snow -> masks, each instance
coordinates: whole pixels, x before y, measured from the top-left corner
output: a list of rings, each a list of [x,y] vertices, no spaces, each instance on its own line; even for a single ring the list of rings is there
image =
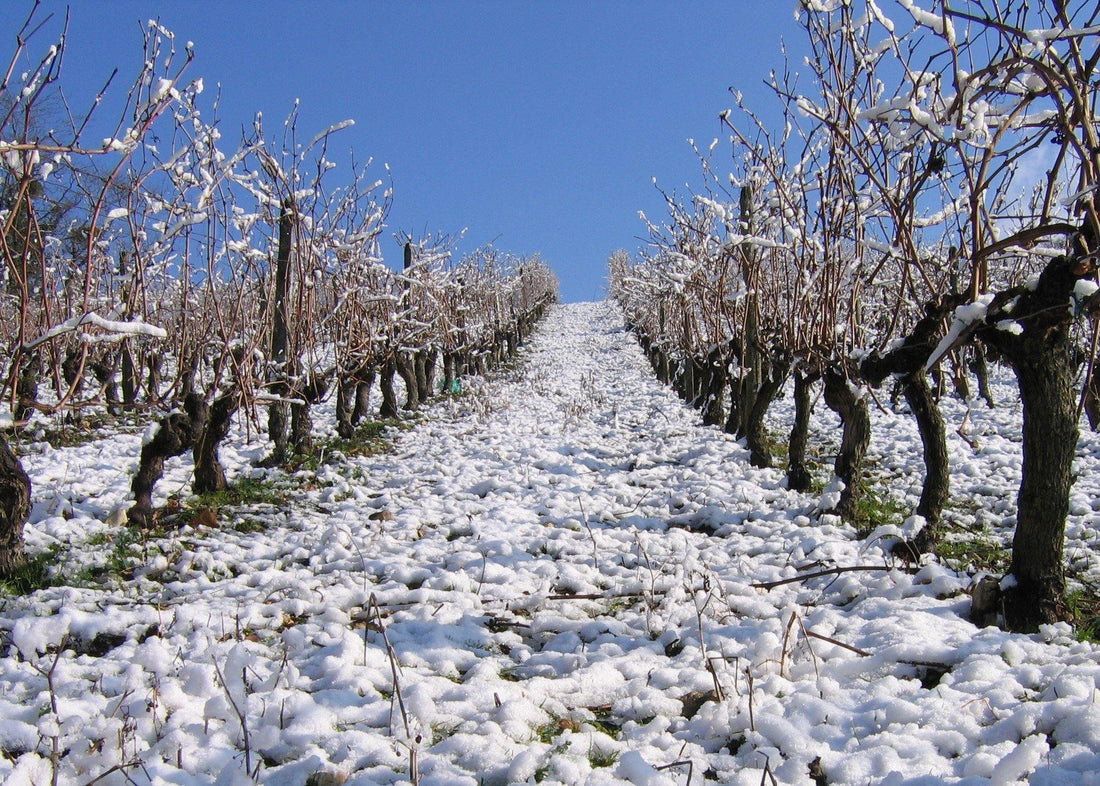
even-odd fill
[[[985,319],[993,298],[992,294],[981,295],[973,302],[958,306],[954,312],[952,322],[946,334],[933,351],[924,365],[924,369],[931,369],[951,350],[970,326]],[[1003,328],[1014,332],[1010,324]]]
[[[167,331],[160,327],[135,319],[128,321],[108,320],[92,312],[88,312],[80,316],[73,317],[50,328],[43,335],[23,345],[25,352],[67,333],[74,332],[85,326],[94,326],[116,336],[143,336],[160,339],[167,338]],[[85,335],[83,340],[90,341],[94,339]]]
[[[899,5],[909,11],[916,23],[933,31],[942,36],[951,44],[955,44],[955,32],[953,24],[947,18],[946,13],[942,16],[922,9],[914,4],[912,0],[899,0]]]
[[[1081,279],[1076,282],[1073,295],[1075,300],[1079,302],[1083,301],[1096,293],[1100,289],[1100,285],[1095,282],[1088,279]]]
[[[222,450],[231,481],[248,476],[286,491],[290,503],[221,510],[216,527],[183,527],[125,549],[133,577],[79,581],[2,601],[0,622],[0,782],[50,783],[52,740],[66,753],[57,765],[60,784],[86,783],[116,765],[140,763],[99,783],[249,783],[245,759],[262,784],[299,784],[319,770],[348,774],[349,785],[408,783],[414,753],[421,783],[703,784],[760,784],[766,763],[778,783],[811,784],[811,761],[830,783],[1096,783],[1100,764],[1100,651],[1061,625],[1027,637],[969,623],[966,590],[974,577],[931,561],[910,574],[890,562],[888,538],[864,538],[826,510],[837,483],[818,496],[789,492],[781,470],[752,468],[744,445],[710,427],[656,382],[638,345],[609,303],[555,307],[513,370],[463,382],[463,394],[440,401],[393,433],[394,450],[288,476],[252,466],[266,448],[241,427]],[[118,546],[104,518],[125,505],[143,436],[121,433],[68,449],[35,443],[23,453],[36,495],[25,537],[32,555],[54,545],[65,576],[105,563]],[[1019,404],[1005,375],[995,388],[1001,405],[970,414],[974,448],[949,428],[954,493],[976,505],[953,514],[953,523],[1005,539],[1019,472]],[[1100,439],[1083,434],[1066,548],[1092,582],[1099,579]],[[876,410],[872,466],[896,479],[881,482],[911,510],[919,493],[920,442],[909,415]],[[169,459],[155,503],[189,489],[190,459]],[[756,585],[830,566],[869,565],[885,569],[802,580],[765,590]],[[835,453],[836,425],[819,409],[811,441],[822,454]],[[331,401],[315,413],[318,440],[335,429]],[[792,418],[789,395],[769,423],[778,433]],[[960,423],[967,403],[944,399],[947,422]],[[916,519],[878,533],[916,531]],[[930,680],[927,664],[939,664],[943,678]]]
[[[178,99],[179,94],[175,87],[175,80],[162,77],[158,79],[151,98],[151,103],[159,102],[169,97]]]

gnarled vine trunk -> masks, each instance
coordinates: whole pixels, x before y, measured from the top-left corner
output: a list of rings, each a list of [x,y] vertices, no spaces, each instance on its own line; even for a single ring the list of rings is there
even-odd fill
[[[25,561],[23,545],[23,528],[30,511],[31,483],[17,456],[12,451],[4,435],[0,433],[0,578],[10,577]]]
[[[418,409],[420,401],[418,383],[415,364],[415,356],[407,354],[400,357],[397,364],[397,372],[401,377],[406,387],[406,399],[404,405],[405,411],[414,411]]]
[[[369,367],[362,375],[356,377],[355,400],[351,416],[351,423],[354,427],[366,416],[370,409],[370,395],[374,382],[376,374],[373,367]]]
[[[128,512],[129,521],[137,526],[148,527],[154,522],[152,495],[156,482],[162,477],[166,458],[178,455],[194,447],[208,416],[208,406],[198,393],[189,393],[184,402],[185,411],[170,414],[161,420],[153,437],[142,446],[138,470],[131,485],[135,498],[135,503]]]
[[[1034,631],[1039,625],[1067,619],[1063,551],[1069,496],[1074,480],[1072,465],[1079,436],[1070,330],[1074,312],[1071,306],[1077,281],[1096,269],[1091,260],[1058,257],[1047,264],[1034,286],[1007,291],[997,295],[977,336],[993,347],[1014,370],[1020,389],[1023,413],[1022,474],[1017,500],[1017,522],[1013,541],[1011,573],[1016,582],[1004,594],[1005,622],[1012,631]],[[1023,329],[1015,333],[1000,329],[1001,320],[1009,313]]]
[[[194,471],[193,492],[197,494],[210,493],[225,490],[228,486],[224,468],[220,461],[219,452],[220,443],[229,435],[233,416],[240,405],[240,391],[233,389],[217,398],[210,407],[205,422],[193,447]]]
[[[988,360],[983,346],[978,344],[971,347],[972,355],[970,366],[976,377],[978,384],[979,395],[984,399],[989,408],[995,408],[995,400],[990,385]]]
[[[1023,459],[1021,484],[1017,499],[1017,523],[1013,541],[1011,571],[1017,585],[1006,592],[1005,611],[1008,628],[1015,630],[1032,630],[1039,624],[1065,619],[1064,531],[1073,479],[1072,466],[1078,438],[1077,419],[1072,366],[1067,343],[1060,346],[1040,348],[1014,359],[1013,363],[1020,389],[1023,408]]]
[[[751,397],[753,403],[752,408],[742,419],[744,432],[737,436],[743,436],[750,451],[750,462],[754,466],[763,468],[772,466],[773,460],[768,442],[768,436],[765,420],[768,409],[781,391],[789,369],[789,364],[774,361],[767,363],[766,373],[759,374],[760,384]]]
[[[725,390],[727,386],[727,363],[717,348],[707,357],[705,383],[705,399],[703,407],[703,421],[705,425],[717,426],[723,423],[725,416]]]
[[[918,552],[930,552],[940,538],[940,520],[949,495],[950,485],[949,464],[944,420],[936,403],[928,379],[921,370],[904,379],[903,392],[907,403],[916,421],[922,442],[925,471],[921,494],[916,513],[925,519],[925,525],[915,539],[914,545]]]
[[[845,485],[835,512],[846,519],[856,520],[862,491],[861,484],[864,467],[864,460],[870,441],[870,418],[866,399],[857,392],[846,377],[835,369],[829,369],[824,376],[824,401],[829,408],[838,414],[842,421],[842,434],[840,448],[834,464],[834,473]]]
[[[817,378],[816,374],[796,370],[794,380],[794,392],[795,416],[788,443],[788,467],[787,478],[788,488],[795,491],[806,492],[811,486],[811,477],[806,462],[806,453],[811,410],[811,399],[812,387]]]
[[[378,415],[382,419],[389,419],[396,418],[398,414],[396,395],[394,388],[394,376],[396,372],[396,367],[393,360],[387,360],[382,367],[379,379],[379,384],[382,395],[382,401]]]
[[[940,521],[950,493],[949,462],[945,426],[934,391],[925,370],[929,355],[942,339],[946,317],[965,300],[962,295],[947,295],[929,302],[924,305],[925,315],[916,324],[900,346],[884,355],[874,354],[864,359],[860,366],[861,375],[872,385],[879,387],[889,375],[897,375],[899,389],[904,396],[916,423],[922,442],[922,453],[925,469],[920,500],[915,513],[925,519],[925,525],[913,540],[904,545],[910,554],[930,552],[940,539]]]
[[[337,388],[335,412],[337,427],[337,432],[343,439],[350,439],[354,434],[354,426],[352,422],[352,416],[354,409],[354,403],[357,387],[357,383],[351,378],[337,381]]]

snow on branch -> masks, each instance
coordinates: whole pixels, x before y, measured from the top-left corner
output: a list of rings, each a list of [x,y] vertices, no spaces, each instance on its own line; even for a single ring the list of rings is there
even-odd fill
[[[926,371],[932,368],[946,355],[979,323],[985,320],[990,305],[994,296],[990,294],[980,296],[976,301],[959,306],[955,310],[950,328],[926,361],[923,368]]]
[[[74,332],[85,326],[93,326],[117,335],[147,336],[152,338],[163,339],[167,338],[167,332],[162,328],[138,320],[134,320],[125,322],[105,319],[94,313],[89,312],[81,316],[71,318],[53,327],[40,337],[24,344],[22,349],[26,352],[66,334]]]

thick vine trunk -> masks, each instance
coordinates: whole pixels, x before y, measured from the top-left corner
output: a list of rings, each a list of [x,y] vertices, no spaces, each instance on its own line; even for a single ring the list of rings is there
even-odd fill
[[[403,408],[407,411],[416,411],[419,407],[420,400],[414,356],[410,354],[401,357],[397,364],[397,371],[405,384],[406,392],[406,399]]]
[[[431,382],[431,377],[434,371],[434,355],[426,351],[416,353],[415,360],[415,373],[418,399],[421,403],[426,402],[432,397]]]
[[[435,381],[437,376],[436,372],[439,362],[439,351],[433,348],[427,355],[425,359],[424,369],[427,388],[427,394],[422,400],[432,397],[435,393]]]
[[[366,416],[370,409],[370,395],[376,375],[374,368],[370,367],[363,375],[356,377],[355,400],[354,407],[351,414],[351,423],[354,427]]]
[[[354,426],[352,422],[352,414],[354,410],[354,402],[357,384],[354,380],[340,380],[337,384],[337,392],[335,410],[335,414],[337,425],[337,434],[344,439],[350,439],[354,434]]]
[[[705,399],[703,409],[703,421],[705,425],[715,426],[723,424],[725,416],[725,390],[727,386],[726,373],[726,363],[716,350],[707,358],[706,370]]]
[[[23,545],[23,528],[30,511],[31,483],[19,460],[12,451],[4,435],[0,432],[0,578],[6,578],[12,575],[25,561]]]
[[[964,300],[962,295],[949,295],[927,302],[924,307],[925,316],[918,321],[900,346],[883,355],[873,354],[862,361],[860,371],[863,378],[877,388],[891,375],[895,376],[897,388],[904,396],[917,425],[922,441],[925,470],[920,501],[915,512],[926,520],[926,524],[913,541],[903,544],[908,556],[931,551],[940,538],[940,520],[949,496],[949,468],[945,425],[937,404],[937,398],[924,369],[930,354],[942,339],[945,318]],[[956,380],[960,373],[965,381],[964,347],[956,353]]]
[[[676,363],[672,379],[672,387],[680,398],[685,401],[689,399],[690,379],[690,373],[689,366],[685,359]]]
[[[162,419],[153,437],[143,445],[140,456],[139,467],[131,485],[135,498],[135,503],[128,513],[129,521],[137,526],[148,527],[154,522],[152,495],[156,483],[163,475],[164,463],[167,458],[181,454],[194,447],[208,416],[208,406],[198,394],[192,393],[185,398],[185,412],[175,412]]]
[[[759,306],[756,282],[759,252],[750,244],[742,244],[742,276],[747,292],[745,299],[744,335],[741,341],[741,356],[739,363],[742,367],[742,373],[738,376],[739,389],[736,395],[738,419],[735,432],[739,437],[748,435],[750,429],[757,428],[751,422],[756,406],[757,395],[764,385],[765,361],[761,348],[759,330]],[[746,235],[754,234],[754,215],[753,188],[746,184],[739,192],[740,230]]]
[[[931,384],[934,399],[938,402],[943,399],[944,391],[944,375],[940,366],[938,365],[930,370]]]
[[[1066,520],[1074,477],[1072,466],[1079,434],[1076,407],[1070,329],[1074,313],[1072,297],[1078,280],[1095,272],[1095,264],[1087,257],[1079,258],[1058,257],[1049,262],[1033,286],[997,294],[978,337],[993,348],[1013,367],[1020,390],[1023,414],[1021,482],[1017,499],[1017,521],[1012,550],[1011,573],[1016,582],[1005,593],[1003,599],[1006,626],[1020,632],[1035,631],[1039,625],[1067,619],[1063,557]],[[998,328],[1005,306],[1024,329],[1016,335]]]
[[[709,376],[708,369],[705,363],[693,358],[691,362],[693,370],[692,377],[692,388],[690,400],[692,407],[702,412],[706,405],[708,390],[708,382]]]
[[[296,392],[296,396],[302,403],[291,404],[291,439],[294,451],[299,455],[308,455],[313,452],[312,421],[311,407],[323,399],[327,391],[329,383],[329,373],[311,373],[302,383],[301,387]]]
[[[670,383],[672,378],[668,356],[660,347],[654,347],[654,357],[653,361],[658,381],[666,385]]]
[[[951,354],[952,383],[956,397],[963,401],[968,401],[971,395],[969,380],[967,373],[967,365],[961,351]]]
[[[74,390],[75,394],[79,395],[83,387],[84,375],[81,371],[81,365],[83,357],[83,352],[70,347],[66,352],[65,357],[61,365],[62,377],[66,386],[75,386]],[[61,391],[57,390],[59,396]]]
[[[17,425],[28,421],[32,416],[35,410],[33,404],[37,401],[40,375],[41,371],[41,364],[36,355],[31,355],[22,365],[16,391],[17,395],[17,401],[14,416]]]
[[[1021,631],[1033,630],[1040,624],[1059,621],[1067,617],[1064,601],[1065,581],[1063,556],[1065,522],[1068,512],[1068,500],[1073,481],[1072,467],[1078,436],[1072,365],[1067,343],[1054,347],[1038,347],[1013,359],[1023,406],[1023,453],[1022,476],[1017,502],[1018,509],[1011,568],[1017,585],[1006,592],[1005,605],[1006,622],[1009,629]]]
[[[297,403],[290,405],[291,421],[290,436],[295,454],[300,455],[309,455],[313,450],[311,404],[307,401],[303,403]]]
[[[198,376],[198,353],[193,353],[180,361],[181,369],[179,373],[179,377],[177,395],[180,400],[185,399],[187,396],[196,391],[196,379]]]
[[[915,419],[922,441],[925,473],[920,500],[915,512],[926,520],[926,525],[916,537],[914,545],[919,552],[929,552],[940,539],[940,519],[949,496],[950,478],[945,424],[934,398],[927,378],[922,371],[907,377],[903,384],[905,399]]]
[[[118,360],[117,354],[112,352],[88,365],[99,384],[105,400],[108,413],[112,415],[120,415],[122,410],[118,387],[118,376],[117,372]]]
[[[146,395],[148,402],[155,402],[159,400],[160,396],[160,384],[162,356],[155,352],[150,352],[147,358]]]
[[[240,405],[240,393],[236,390],[231,390],[215,400],[210,407],[206,420],[193,447],[194,471],[193,492],[197,494],[211,493],[225,490],[228,486],[224,468],[220,461],[219,452],[220,444],[229,434],[233,417]]]
[[[392,419],[398,416],[397,402],[394,387],[394,376],[396,372],[395,362],[388,360],[383,365],[379,379],[379,384],[382,395],[382,401],[378,416],[382,419]]]
[[[829,408],[838,414],[843,424],[840,448],[834,464],[835,475],[843,482],[844,488],[835,512],[851,522],[858,518],[858,505],[862,491],[861,484],[864,467],[864,459],[870,440],[870,418],[866,399],[858,394],[847,378],[835,370],[829,370],[824,377],[824,401]]]
[[[727,433],[737,435],[741,426],[741,413],[743,402],[741,395],[743,389],[741,381],[730,374],[729,391],[729,402],[724,430]]]
[[[268,433],[273,445],[271,454],[261,464],[272,467],[279,466],[285,463],[289,455],[288,425],[289,421],[289,407],[286,402],[278,401],[270,404],[268,408]]]
[[[773,460],[768,443],[768,434],[765,422],[766,414],[772,403],[781,391],[786,378],[788,366],[773,362],[769,364],[768,376],[761,376],[761,386],[754,392],[752,409],[743,420],[744,434],[738,434],[746,439],[746,445],[750,451],[750,463],[757,467],[763,468],[773,466]]]
[[[455,387],[456,375],[456,360],[454,354],[450,352],[443,352],[443,377],[441,390],[444,395],[452,393]]]
[[[811,486],[811,477],[806,462],[806,452],[811,411],[811,394],[816,375],[806,374],[796,370],[794,381],[795,417],[788,444],[788,469],[787,476],[788,488],[795,491],[806,492]]]

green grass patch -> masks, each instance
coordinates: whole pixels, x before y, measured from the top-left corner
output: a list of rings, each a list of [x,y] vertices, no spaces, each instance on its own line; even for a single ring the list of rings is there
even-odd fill
[[[106,546],[106,552],[86,564],[67,582],[75,586],[100,586],[133,580],[136,571],[160,554],[172,561],[177,556],[178,544],[168,539],[183,526],[200,524],[197,518],[201,514],[210,519],[200,522],[208,526],[222,526],[240,533],[252,533],[266,531],[268,524],[261,516],[227,515],[232,509],[254,506],[285,506],[289,494],[274,484],[270,478],[243,478],[224,490],[193,496],[182,503],[172,498],[148,528],[126,524],[110,531],[94,534],[87,542],[88,546]]]
[[[324,466],[345,461],[349,458],[360,457],[369,457],[386,453],[393,449],[393,431],[411,429],[415,423],[405,420],[387,419],[378,421],[369,421],[358,426],[351,438],[337,437],[317,445],[311,454],[294,456],[288,467],[291,471],[304,471],[317,472]]]
[[[900,525],[904,522],[909,513],[909,507],[898,500],[879,490],[877,481],[871,481],[863,485],[862,492],[856,502],[855,525],[860,537],[866,537],[874,530],[880,526],[889,524]]]
[[[267,525],[263,520],[253,517],[242,517],[234,521],[231,526],[234,531],[244,534],[251,534],[263,532],[267,530]]]
[[[287,500],[286,492],[277,488],[271,481],[264,478],[245,478],[239,480],[223,490],[195,496],[188,505],[196,510],[204,508],[218,509],[226,506],[284,505]]]
[[[964,534],[947,534],[936,548],[936,553],[944,565],[961,572],[983,571],[999,575],[1007,572],[1010,561],[1010,549],[985,533],[966,533]]]
[[[229,517],[222,515],[222,511],[259,506],[284,507],[288,500],[288,491],[278,486],[270,477],[256,478],[243,477],[223,490],[196,495],[190,498],[175,511],[161,517],[160,523],[146,534],[156,537],[163,537],[172,530],[196,522],[196,517],[203,511],[211,511],[215,517],[226,519],[229,527],[238,532],[247,533],[264,531],[267,525],[262,519],[246,516],[233,518],[230,523]]]
[[[588,759],[590,764],[593,769],[613,767],[619,759],[619,751],[604,750],[594,744],[589,748]]]
[[[59,565],[64,548],[59,545],[54,545],[39,553],[28,557],[13,572],[10,576],[0,580],[0,594],[11,596],[25,595],[40,590],[59,585],[61,581],[61,573]]]
[[[1096,644],[1100,642],[1100,595],[1094,587],[1082,587],[1071,591],[1066,594],[1065,601],[1072,618],[1078,641]]]
[[[821,496],[824,492],[828,485],[828,481],[822,476],[816,474],[811,476],[810,485],[807,493],[812,496],[817,497]]]
[[[594,719],[585,722],[601,733],[613,739],[618,740],[622,732],[621,723],[613,718],[610,707],[593,710],[596,716]]]
[[[71,579],[70,583],[74,586],[100,586],[111,583],[119,583],[132,578],[142,554],[148,550],[145,541],[146,534],[134,527],[126,526],[104,536],[103,545],[112,545],[102,564],[92,563],[84,565]]]
[[[578,732],[581,730],[581,723],[567,718],[552,715],[550,721],[538,727],[536,731],[537,739],[544,744],[552,744],[555,739],[565,731]]]
[[[788,438],[769,429],[765,429],[765,433],[764,442],[765,446],[772,457],[774,466],[779,467],[786,467],[789,459],[789,442]],[[812,464],[808,460],[807,465]]]

